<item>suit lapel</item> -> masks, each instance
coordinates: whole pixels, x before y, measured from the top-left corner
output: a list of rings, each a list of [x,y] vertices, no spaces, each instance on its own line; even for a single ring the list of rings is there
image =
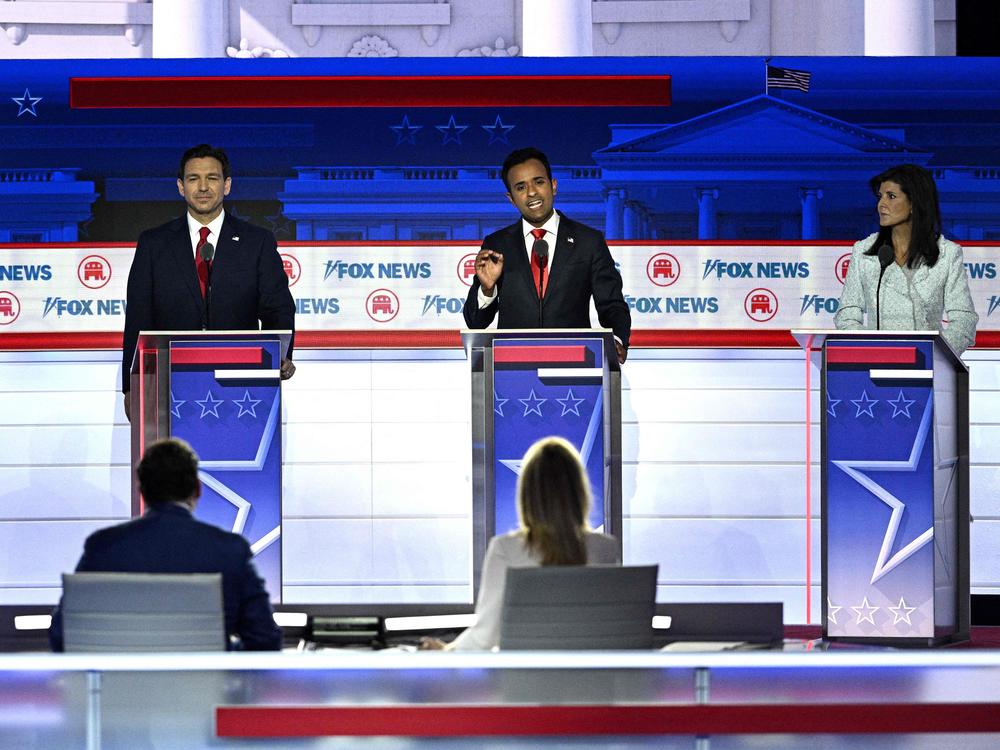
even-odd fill
[[[202,297],[193,254],[193,249],[185,215],[175,222],[171,228],[174,235],[169,244],[169,250],[175,264],[177,277],[183,281],[185,287],[191,295],[193,302],[201,312],[204,302]]]
[[[559,227],[556,239],[555,250],[548,271],[548,279],[545,289],[545,297],[546,301],[552,298],[559,286],[563,275],[562,271],[569,262],[576,249],[572,222],[560,213]]]
[[[521,278],[522,282],[535,291],[535,300],[538,296],[532,272],[529,254],[522,231],[522,225],[520,219],[516,224],[508,228],[508,235],[506,239],[507,249],[505,256],[505,265],[508,271]]]

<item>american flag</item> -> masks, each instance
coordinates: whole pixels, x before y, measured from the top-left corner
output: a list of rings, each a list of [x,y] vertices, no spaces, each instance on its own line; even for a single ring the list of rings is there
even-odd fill
[[[783,68],[767,65],[766,86],[770,88],[796,89],[804,92],[808,92],[811,78],[811,73],[805,71]]]

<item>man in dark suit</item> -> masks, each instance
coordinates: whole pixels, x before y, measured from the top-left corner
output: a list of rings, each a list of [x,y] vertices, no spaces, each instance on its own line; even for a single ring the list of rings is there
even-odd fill
[[[226,214],[222,202],[231,190],[231,166],[224,151],[203,144],[187,150],[181,159],[177,182],[178,191],[188,204],[185,215],[140,235],[129,276],[123,350],[122,386],[126,415],[130,415],[130,370],[140,330],[219,330],[294,329],[295,306],[273,233]],[[281,365],[281,379],[291,378],[295,368],[291,360],[292,345]],[[214,246],[214,258],[205,259],[204,245]]]
[[[570,219],[553,208],[558,182],[552,178],[550,164],[544,153],[534,147],[513,151],[504,162],[501,174],[509,199],[521,214],[522,221],[486,236],[476,259],[476,275],[463,310],[466,323],[470,328],[486,328],[499,312],[498,328],[590,328],[590,301],[593,297],[600,324],[614,332],[619,361],[625,363],[632,319],[622,292],[622,281],[603,236],[600,232]],[[533,250],[539,242],[546,242],[548,258]]]
[[[281,648],[281,632],[274,622],[269,596],[253,564],[249,545],[243,537],[195,519],[192,514],[202,490],[198,475],[198,456],[181,440],[170,438],[152,443],[146,450],[135,472],[148,509],[142,517],[93,533],[86,541],[83,554],[76,567],[76,572],[170,573],[222,573],[225,625],[232,646],[248,650],[276,650]],[[54,651],[63,651],[61,610],[56,608],[49,632],[50,643]]]

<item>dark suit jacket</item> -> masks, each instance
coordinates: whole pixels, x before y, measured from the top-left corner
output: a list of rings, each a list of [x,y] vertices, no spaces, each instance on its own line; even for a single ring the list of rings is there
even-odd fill
[[[560,212],[559,230],[543,303],[542,320],[539,326],[538,296],[522,231],[521,221],[487,236],[481,246],[504,254],[504,268],[497,287],[498,300],[483,309],[478,308],[479,281],[475,277],[464,307],[464,317],[469,328],[486,328],[499,312],[498,328],[592,328],[589,316],[591,296],[594,301],[601,326],[611,329],[627,348],[631,324],[630,312],[622,294],[622,280],[601,232],[569,219]]]
[[[76,568],[76,572],[177,573],[222,573],[226,633],[239,636],[245,650],[276,650],[281,648],[281,632],[274,622],[268,593],[252,562],[250,547],[243,537],[195,519],[187,509],[174,503],[157,509],[151,508],[140,518],[95,532],[86,540],[83,554]],[[61,611],[58,607],[54,613],[49,633],[50,643],[54,651],[63,651]]]
[[[211,296],[207,311],[200,290],[186,215],[144,232],[139,237],[128,280],[123,352],[122,391],[130,390],[130,372],[139,330],[200,330],[206,327],[216,330],[294,329],[295,308],[273,233],[235,218],[227,213],[219,236],[213,263]]]

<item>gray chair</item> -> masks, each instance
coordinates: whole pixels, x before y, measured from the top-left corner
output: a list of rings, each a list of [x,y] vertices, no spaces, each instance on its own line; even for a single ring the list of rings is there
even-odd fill
[[[615,566],[554,566],[531,568],[512,568],[507,570],[500,626],[500,649],[651,649],[653,645],[652,617],[654,612],[658,565],[629,567]]]
[[[221,574],[74,573],[63,575],[63,593],[62,608],[64,647],[67,652],[207,651],[223,651],[226,647]]]

